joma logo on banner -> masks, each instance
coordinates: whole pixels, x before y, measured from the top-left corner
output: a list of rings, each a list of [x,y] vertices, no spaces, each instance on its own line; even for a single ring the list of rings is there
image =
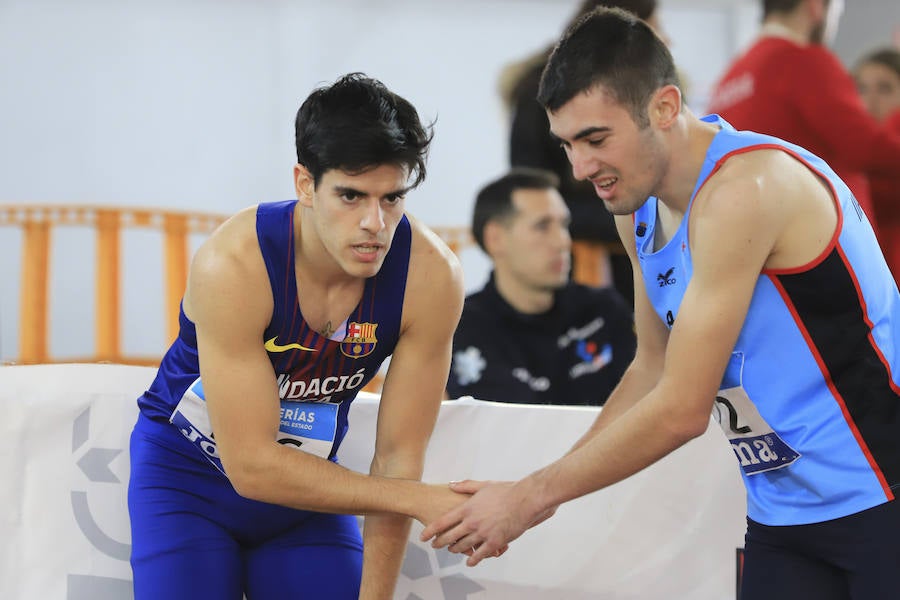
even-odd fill
[[[445,549],[436,551],[429,546],[408,542],[397,591],[404,600],[466,600],[470,595],[485,590],[483,586],[465,575],[464,556],[450,553]],[[124,451],[120,448],[108,448],[91,445],[90,427],[91,411],[89,406],[74,420],[72,430],[72,452],[74,463],[90,483],[111,484],[101,488],[104,492],[122,499],[113,505],[125,507],[126,484],[110,469],[110,463]],[[131,548],[129,540],[118,540],[100,526],[91,511],[87,491],[73,489],[70,495],[73,516],[81,532],[94,549],[116,561],[129,562]],[[133,596],[132,580],[91,574],[79,574],[69,573],[67,579],[67,600],[132,600]]]

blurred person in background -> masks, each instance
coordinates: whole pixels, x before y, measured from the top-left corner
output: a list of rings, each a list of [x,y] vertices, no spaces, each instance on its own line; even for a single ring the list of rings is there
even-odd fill
[[[611,283],[625,298],[629,305],[633,306],[633,286],[631,266],[616,232],[612,215],[604,210],[598,210],[598,201],[591,185],[573,177],[570,165],[560,144],[550,136],[546,111],[536,100],[540,78],[552,50],[551,45],[506,68],[500,78],[500,94],[512,112],[509,143],[510,165],[548,169],[560,178],[559,190],[572,215],[571,236],[575,242],[573,270],[573,280],[588,284]],[[598,6],[616,7],[629,11],[645,21],[667,40],[658,19],[657,0],[583,0],[564,29],[569,29],[580,18]]]
[[[773,135],[801,146],[825,160],[847,184],[877,230],[878,226],[873,210],[868,178],[870,174],[890,175],[900,170],[900,137],[870,115],[861,100],[852,77],[828,46],[833,42],[845,0],[762,0],[763,23],[758,39],[732,63],[714,87],[708,109],[709,113],[719,114],[736,128]]]
[[[557,188],[559,180],[553,172],[520,166],[484,186],[478,193],[472,219],[472,233],[479,246],[491,259],[493,270],[484,288],[466,298],[460,323],[454,335],[452,367],[447,387],[449,398],[469,395],[482,400],[530,404],[603,405],[635,354],[632,310],[614,287],[591,287],[569,281],[571,239],[569,233],[570,213]],[[597,203],[593,210],[604,210]]]
[[[858,61],[854,69],[854,74],[858,89],[865,105],[874,118],[885,125],[889,129],[900,135],[900,48],[889,47],[870,52]],[[879,239],[886,259],[896,281],[900,282],[900,168],[896,168],[893,173],[878,173],[870,176],[872,203],[879,229]]]

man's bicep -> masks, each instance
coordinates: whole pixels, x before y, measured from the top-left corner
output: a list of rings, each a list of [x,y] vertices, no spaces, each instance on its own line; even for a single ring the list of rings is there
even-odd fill
[[[391,359],[382,392],[377,430],[376,456],[396,453],[414,461],[420,459],[435,422],[440,403],[444,397],[451,357],[453,336],[462,310],[463,298],[462,274],[457,262],[432,257],[430,278],[422,277],[423,273],[415,271],[417,278],[412,288],[408,288],[404,311],[407,315]]]
[[[388,475],[407,477],[418,477],[424,457],[424,451],[436,421],[439,408],[444,396],[450,360],[450,332],[439,335],[433,335],[410,328],[401,337],[392,356],[381,395],[377,425],[373,470]]]
[[[214,330],[211,325],[198,327],[197,335],[201,377],[203,382],[210,419],[223,460],[227,460],[231,451],[274,440],[278,425],[278,404],[277,387],[271,364],[262,344],[261,336],[249,336],[242,332],[226,327]]]
[[[701,202],[695,202],[695,213],[691,224],[693,273],[678,311],[668,343],[664,380],[681,381],[685,392],[692,397],[702,396],[702,402],[711,404],[744,324],[758,280],[783,225],[783,219],[775,201],[756,183],[742,179],[736,184],[723,185]],[[778,193],[776,189],[769,189],[770,194]]]
[[[262,337],[271,313],[271,297],[259,291],[265,282],[251,280],[259,273],[238,268],[210,269],[203,266],[193,275],[189,290],[192,298],[192,317],[196,330],[199,363],[210,421],[223,461],[227,462],[229,456],[239,455],[241,446],[273,441],[278,421],[277,387],[271,364],[263,346]]]

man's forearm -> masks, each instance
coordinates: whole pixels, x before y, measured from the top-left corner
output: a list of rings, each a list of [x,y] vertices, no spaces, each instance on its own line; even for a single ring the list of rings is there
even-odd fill
[[[360,600],[390,600],[393,596],[395,586],[405,555],[411,520],[405,516],[381,514],[366,516],[363,535],[364,545],[364,558],[360,596]]]
[[[428,498],[424,485],[415,478],[401,479],[402,474],[381,474],[374,472],[370,475],[356,472],[326,460],[274,443],[272,447],[256,454],[256,461],[241,477],[236,478],[226,463],[226,471],[239,493],[253,499],[303,510],[341,514],[356,514],[393,513],[416,517],[422,502]]]
[[[360,600],[391,600],[406,550],[411,521],[407,516],[412,512],[404,509],[403,514],[373,514],[365,517],[363,534],[364,556]],[[423,468],[424,457],[403,455],[407,459],[375,455],[369,470],[372,476],[395,478],[412,482],[416,493],[424,489],[424,485],[419,484]],[[417,502],[424,503],[426,499],[422,498]],[[411,493],[403,497],[415,495]]]
[[[573,446],[569,452],[576,450],[589,440],[600,431],[627,411],[651,391],[658,381],[658,374],[632,363],[625,372],[621,380],[614,390],[589,429]]]
[[[580,446],[553,463],[533,473],[516,484],[521,487],[523,496],[529,496],[535,512],[558,506],[564,502],[601,489],[627,478],[657,461],[704,432],[709,420],[700,420],[676,404],[664,401],[662,392],[653,392],[626,414],[605,426],[602,434],[579,442]]]

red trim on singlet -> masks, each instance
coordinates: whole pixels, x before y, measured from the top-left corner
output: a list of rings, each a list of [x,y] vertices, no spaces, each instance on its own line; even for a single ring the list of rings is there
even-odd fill
[[[881,469],[869,449],[847,407],[846,402],[834,384],[831,374],[813,341],[789,295],[786,291],[777,277],[768,274],[771,281],[782,298],[785,305],[790,312],[797,328],[803,337],[811,354],[819,367],[825,382],[833,397],[840,408],[846,422],[871,468],[876,475],[884,493],[889,500],[893,500],[894,496]],[[853,281],[864,317],[869,329],[868,337],[880,360],[887,366],[883,355],[872,337],[872,324],[868,317],[867,309],[855,272],[851,269],[849,261],[838,243],[836,250]],[[892,389],[897,390],[891,378],[889,378]]]

